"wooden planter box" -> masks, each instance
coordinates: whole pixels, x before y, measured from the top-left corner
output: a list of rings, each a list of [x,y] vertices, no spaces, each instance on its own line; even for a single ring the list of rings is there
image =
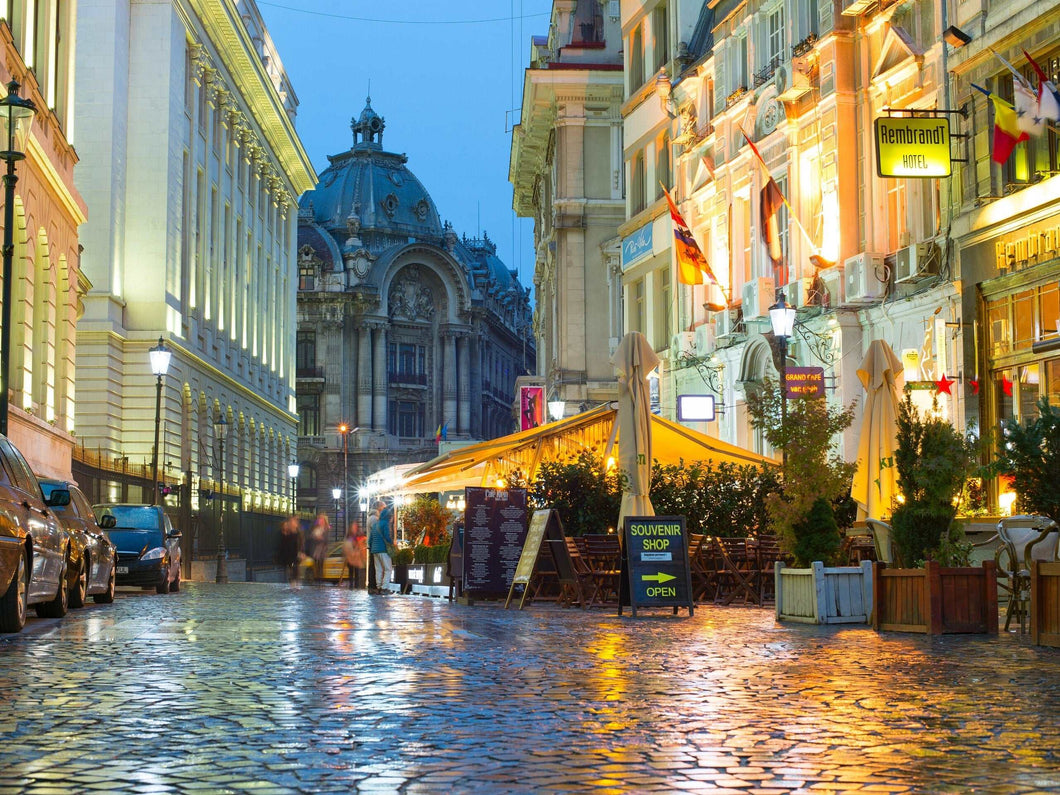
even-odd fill
[[[786,568],[782,562],[775,563],[775,586],[776,600],[775,613],[777,619],[819,624],[848,623],[868,623],[871,616],[873,593],[872,563],[866,560],[858,567],[825,567],[821,561],[814,561],[809,568]]]
[[[944,568],[934,561],[928,561],[923,569],[888,568],[885,564],[875,563],[873,569],[873,601],[872,624],[875,630],[917,632],[932,634],[975,633],[998,634],[998,623],[996,564],[992,561],[984,561],[981,568],[966,567]]]
[[[1060,647],[1060,562],[1052,562],[1032,561],[1030,592],[1030,625],[1031,639],[1034,644],[1055,647]]]

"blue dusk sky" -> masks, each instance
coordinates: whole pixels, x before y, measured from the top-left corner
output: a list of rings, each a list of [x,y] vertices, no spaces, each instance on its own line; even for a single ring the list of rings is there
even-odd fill
[[[328,165],[327,158],[352,146],[351,118],[360,115],[370,88],[373,109],[385,119],[384,150],[407,154],[409,167],[431,195],[443,220],[450,220],[458,234],[473,237],[485,230],[508,268],[518,269],[522,285],[532,285],[533,263],[532,220],[515,218],[508,175],[512,125],[517,121],[531,36],[547,34],[552,0],[448,0],[441,2],[381,3],[372,0],[256,0],[299,101],[296,129],[318,174]]]

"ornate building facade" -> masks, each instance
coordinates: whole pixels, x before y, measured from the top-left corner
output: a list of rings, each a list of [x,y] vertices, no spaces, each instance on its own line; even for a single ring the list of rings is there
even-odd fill
[[[73,83],[75,6],[55,0],[8,0],[0,3],[0,43],[4,55],[0,70],[0,82],[20,82],[20,96],[33,102],[37,110],[26,144],[25,158],[16,164],[15,176],[10,343],[8,435],[39,474],[67,478],[71,477],[71,453],[75,440],[75,397],[76,325],[84,309],[82,299],[89,286],[82,272],[78,228],[86,219],[86,205],[75,186],[74,170],[79,158],[73,146],[74,122]]]
[[[102,0],[79,4],[77,39],[94,45],[80,49],[76,108],[84,136],[77,142],[84,166],[77,179],[93,219],[83,230],[84,268],[92,284],[78,331],[78,436],[86,454],[100,451],[136,464],[150,461],[153,447],[156,384],[147,355],[161,336],[174,355],[163,382],[159,466],[163,483],[180,484],[181,519],[213,514],[217,505],[199,504],[200,488],[217,491],[220,480],[241,510],[274,516],[290,509],[291,483],[288,474],[297,429],[294,382],[296,200],[317,178],[293,126],[298,102],[253,0],[222,3],[199,0],[135,3]],[[125,486],[111,481],[96,497],[152,500],[150,494],[127,494]],[[219,417],[227,422],[228,438],[220,445],[213,429]],[[166,502],[175,510],[176,494]]]
[[[622,98],[622,45],[616,5],[593,0],[555,0],[548,36],[533,39],[530,67],[525,70],[520,122],[513,130],[509,177],[514,189],[514,207],[518,215],[534,218],[535,268],[535,336],[538,352],[537,382],[543,385],[550,405],[562,400],[565,413],[574,414],[583,406],[617,398],[617,383],[609,359],[622,333],[620,258],[618,228],[624,219],[621,108]]]
[[[496,246],[485,234],[479,239],[460,238],[448,223],[443,224],[431,196],[406,166],[407,156],[383,150],[384,121],[369,102],[353,124],[353,147],[332,157],[318,184],[301,198],[298,231],[298,323],[296,355],[299,427],[299,506],[323,510],[332,506],[332,488],[343,490],[341,505],[350,505],[370,474],[393,465],[428,460],[437,454],[440,438],[453,442],[493,438],[514,431],[515,380],[535,368],[535,347],[530,331],[529,293],[496,255]]]

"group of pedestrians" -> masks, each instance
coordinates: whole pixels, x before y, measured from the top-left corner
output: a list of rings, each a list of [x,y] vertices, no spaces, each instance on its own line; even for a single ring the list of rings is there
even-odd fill
[[[344,566],[338,585],[347,580],[349,589],[365,587],[367,558],[370,553],[373,561],[376,586],[368,588],[370,593],[385,594],[390,592],[378,585],[390,581],[392,566],[389,551],[393,544],[393,508],[380,499],[374,505],[369,518],[367,535],[356,520],[350,523],[342,547]],[[298,587],[302,580],[303,569],[312,568],[311,580],[322,585],[331,526],[325,514],[320,513],[311,527],[308,539],[304,539],[299,520],[293,516],[287,518],[282,525],[277,554],[278,561],[284,568],[288,583],[293,587]]]

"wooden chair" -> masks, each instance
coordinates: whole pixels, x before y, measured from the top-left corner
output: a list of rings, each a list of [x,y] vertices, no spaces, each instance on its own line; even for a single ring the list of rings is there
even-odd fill
[[[715,547],[720,563],[718,573],[719,591],[714,603],[726,605],[730,604],[738,598],[742,598],[744,604],[752,603],[760,605],[760,600],[754,568],[756,564],[756,552],[748,548],[747,539],[739,538],[717,538]]]
[[[1001,519],[997,526],[997,536],[1000,543],[995,553],[999,588],[1008,594],[1008,604],[1004,628],[1007,632],[1013,617],[1019,620],[1021,633],[1025,632],[1028,616],[1031,560],[1050,561],[1057,560],[1060,546],[1060,530],[1053,520],[1045,516],[1020,515]]]
[[[620,563],[621,552],[617,535],[587,535],[583,537],[586,546],[585,559],[591,570],[597,586],[597,594],[601,601],[618,601],[621,574]]]
[[[778,538],[774,535],[763,534],[758,536],[755,544],[756,558],[755,573],[759,595],[759,605],[775,601],[775,562],[784,560]]]
[[[569,536],[564,539],[571,559],[573,572],[577,581],[573,587],[565,584],[561,587],[560,602],[569,605],[576,601],[582,608],[590,606],[597,597],[598,589],[591,569],[581,553],[575,540]]]
[[[703,534],[689,534],[689,562],[692,585],[692,596],[694,602],[714,601],[717,591],[717,569],[713,547],[713,538]]]

